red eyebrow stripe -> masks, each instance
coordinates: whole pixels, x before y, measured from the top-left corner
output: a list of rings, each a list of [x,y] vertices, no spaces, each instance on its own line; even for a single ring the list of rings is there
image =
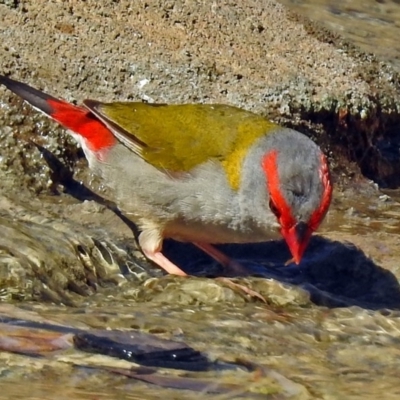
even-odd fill
[[[333,187],[331,182],[329,170],[326,158],[324,154],[321,154],[321,161],[320,176],[324,189],[321,202],[319,207],[313,213],[310,218],[309,224],[310,228],[314,231],[316,230],[323,219],[329,208],[332,196]]]
[[[295,225],[296,221],[292,215],[291,210],[285,199],[282,194],[280,188],[280,183],[277,165],[278,150],[272,150],[265,155],[262,160],[262,167],[267,178],[267,185],[270,195],[273,201],[280,210],[281,214],[279,221],[283,229],[288,229]]]

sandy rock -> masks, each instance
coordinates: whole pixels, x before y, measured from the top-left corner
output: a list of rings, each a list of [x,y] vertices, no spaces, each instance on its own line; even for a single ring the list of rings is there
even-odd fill
[[[208,2],[170,1],[101,1],[69,2],[49,1],[44,3],[32,1],[11,2],[8,7],[0,4],[2,72],[69,100],[79,100],[92,97],[104,100],[131,99],[170,103],[193,102],[229,103],[264,114],[298,128],[314,137],[338,158],[334,166],[339,170],[345,169],[339,154],[358,162],[364,174],[386,185],[397,185],[400,181],[400,160],[395,152],[397,132],[393,130],[398,122],[399,98],[395,71],[371,57],[364,55],[332,34],[293,14],[277,2],[250,0],[240,4],[232,1]],[[11,99],[11,94],[0,91],[0,99]]]

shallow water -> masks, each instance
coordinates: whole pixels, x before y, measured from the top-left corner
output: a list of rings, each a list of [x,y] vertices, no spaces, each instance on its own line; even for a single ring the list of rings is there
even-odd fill
[[[276,274],[277,279],[242,278],[238,281],[258,291],[267,298],[268,304],[244,297],[215,280],[206,278],[151,277],[146,273],[142,276],[134,275],[120,286],[100,287],[88,297],[75,296],[73,308],[40,302],[15,303],[20,313],[32,313],[48,321],[85,329],[137,329],[170,339],[183,341],[214,359],[231,360],[243,358],[282,376],[296,387],[293,399],[373,399],[384,394],[385,399],[398,398],[400,312],[386,309],[400,308],[399,263],[400,258],[397,192],[392,190],[390,197],[377,191],[373,186],[364,184],[359,188],[336,192],[333,207],[320,233],[325,239],[315,239],[298,274],[299,267],[267,267],[288,256],[283,244],[276,241],[272,248],[278,250],[271,263],[265,255],[260,256],[270,272]],[[162,394],[170,398],[234,398],[238,393],[229,395],[200,393],[193,391],[162,388],[95,369],[89,369],[71,365],[90,364],[90,355],[75,350],[53,352],[43,359],[0,353],[3,394],[17,398],[27,398],[23,388],[16,393],[16,385],[23,376],[32,382],[30,398],[68,398],[72,399],[103,398],[152,399]],[[287,387],[273,379],[257,380],[252,373],[235,370],[226,372],[185,373],[197,379],[213,379],[216,384],[223,382],[239,384],[246,394],[268,390],[283,392]],[[342,243],[347,240],[361,248],[349,251]],[[391,281],[377,265],[393,272]],[[373,259],[376,264],[368,264],[363,252]],[[284,282],[288,278],[302,283],[291,285]],[[332,308],[338,301],[347,307]]]

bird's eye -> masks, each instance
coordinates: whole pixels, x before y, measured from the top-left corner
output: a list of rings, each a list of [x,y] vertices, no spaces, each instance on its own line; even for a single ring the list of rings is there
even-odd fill
[[[269,205],[270,209],[274,215],[278,218],[281,216],[281,212],[280,211],[272,200],[270,198]]]
[[[299,190],[293,190],[292,192],[294,196],[295,197],[297,198],[304,197],[304,195],[303,191]]]

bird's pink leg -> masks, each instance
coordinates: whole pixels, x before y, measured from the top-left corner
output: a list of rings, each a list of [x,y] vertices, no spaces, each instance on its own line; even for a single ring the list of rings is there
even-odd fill
[[[208,243],[198,242],[193,242],[194,245],[199,248],[222,265],[225,268],[231,271],[236,274],[245,274],[248,272],[245,267],[240,264],[240,263],[229,257],[227,255],[220,251],[212,245]]]
[[[154,252],[150,252],[143,249],[142,250],[143,252],[146,257],[157,264],[157,265],[163,269],[168,273],[173,275],[186,276],[188,275],[178,267],[167,258],[159,251]]]
[[[144,254],[148,259],[154,262],[168,273],[170,274],[182,276],[186,276],[188,275],[161,253],[162,243],[162,236],[159,230],[155,229],[149,229],[142,232],[139,237],[139,243]],[[205,243],[195,242],[195,245],[219,262],[225,267],[230,269],[235,273],[240,274],[246,271],[244,267],[221,252],[209,244]],[[266,302],[265,298],[260,294],[252,290],[245,286],[236,283],[227,278],[217,278],[221,281],[234,290],[238,290],[246,295],[253,297],[256,297],[265,302]]]
[[[147,258],[155,263],[169,274],[183,276],[187,276],[187,274],[162,254],[161,249],[162,249],[163,237],[162,232],[157,224],[152,224],[148,223],[145,229],[140,233],[139,238],[139,244],[143,253]]]

